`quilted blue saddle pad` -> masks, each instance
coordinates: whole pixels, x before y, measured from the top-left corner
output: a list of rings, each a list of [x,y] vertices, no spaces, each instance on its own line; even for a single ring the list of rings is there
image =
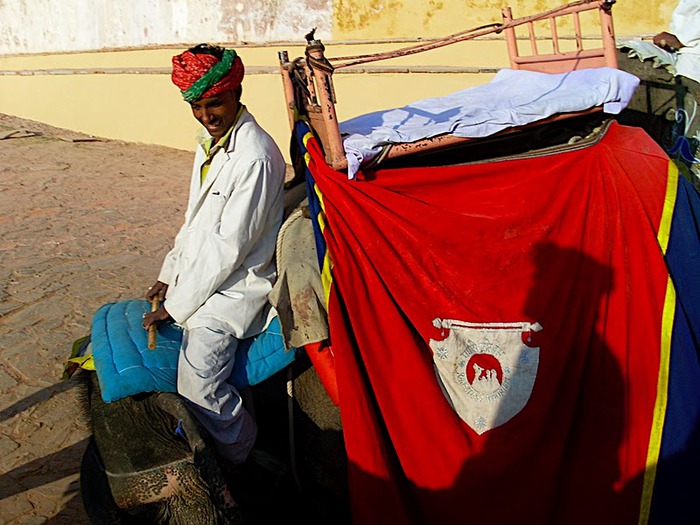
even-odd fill
[[[141,326],[143,314],[150,311],[150,304],[144,300],[126,300],[119,302],[106,304],[97,311],[92,320],[91,336],[93,359],[104,401],[109,403],[136,393],[159,391],[176,392],[177,363],[182,337],[182,329],[174,324],[159,323],[155,350],[148,349],[148,332]],[[290,364],[295,359],[295,350],[286,350],[278,319],[274,318],[265,332],[241,342],[237,350],[233,373],[230,382],[238,388],[257,384]]]

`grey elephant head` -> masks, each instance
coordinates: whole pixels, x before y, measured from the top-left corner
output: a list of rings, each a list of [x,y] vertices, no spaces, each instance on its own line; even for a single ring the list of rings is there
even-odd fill
[[[296,515],[313,522],[349,523],[350,515],[347,498],[345,451],[338,409],[330,400],[312,367],[302,361],[294,367],[245,391],[244,397],[259,425],[258,442],[248,462],[235,466],[219,457],[209,439],[177,395],[169,393],[141,394],[107,404],[102,400],[96,374],[81,371],[85,395],[85,406],[93,434],[81,467],[81,493],[88,518],[95,524],[154,523],[173,525],[262,523],[274,519],[287,519]]]

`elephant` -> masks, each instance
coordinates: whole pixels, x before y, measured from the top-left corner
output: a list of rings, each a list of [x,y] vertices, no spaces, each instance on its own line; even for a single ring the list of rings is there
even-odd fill
[[[256,419],[259,430],[255,448],[244,465],[234,465],[218,456],[210,439],[190,414],[178,394],[166,392],[138,394],[108,404],[102,400],[96,373],[82,370],[75,376],[82,382],[85,409],[90,422],[92,434],[81,464],[80,487],[86,513],[93,524],[123,524],[156,523],[172,525],[265,523],[274,519],[299,517],[310,523],[350,523],[346,475],[346,460],[339,411],[330,399],[309,360],[303,354],[286,369],[254,386],[243,389],[244,403]]]
[[[300,517],[307,523],[350,524],[351,514],[347,477],[348,466],[340,412],[309,357],[303,350],[291,365],[262,382],[242,390],[245,405],[255,418],[259,429],[256,445],[246,464],[233,466],[218,456],[211,441],[176,394],[163,392],[137,394],[108,404],[102,400],[96,374],[81,369],[86,412],[91,423],[92,435],[81,465],[81,494],[91,524],[155,523],[172,525],[197,524],[239,524],[265,522],[278,518]],[[326,314],[323,303],[317,267],[313,278],[319,281],[309,286],[304,279],[288,277],[285,268],[310,268],[316,264],[308,211],[299,208],[306,193],[303,182],[305,167],[298,151],[297,141],[292,139],[296,191],[288,191],[287,219],[279,235],[287,235],[288,241],[278,243],[278,261],[280,293],[274,304],[286,326],[304,325],[303,335],[323,339],[316,322]],[[534,129],[490,142],[480,142],[440,153],[439,161],[446,164],[471,159],[520,153],[537,148],[553,147],[572,138],[595,137],[602,124],[599,115]],[[412,161],[417,165],[435,163],[435,154],[417,155]],[[296,342],[292,333],[289,346],[304,348]],[[401,166],[401,158],[386,166]],[[288,233],[298,228],[298,237]]]

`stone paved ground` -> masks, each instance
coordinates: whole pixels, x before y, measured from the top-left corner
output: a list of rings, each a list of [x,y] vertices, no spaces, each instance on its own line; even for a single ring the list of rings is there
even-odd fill
[[[89,432],[77,404],[76,382],[59,380],[73,341],[87,334],[92,315],[103,303],[141,297],[156,277],[162,259],[183,217],[192,153],[168,148],[104,140],[88,141],[86,136],[0,114],[0,137],[11,135],[0,140],[0,525],[87,524],[79,492],[79,466]]]

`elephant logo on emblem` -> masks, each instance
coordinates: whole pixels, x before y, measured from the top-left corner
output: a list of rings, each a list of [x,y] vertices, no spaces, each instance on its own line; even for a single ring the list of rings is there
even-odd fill
[[[447,397],[454,409],[466,424],[480,435],[505,423],[522,410],[530,397],[538,369],[540,348],[527,345],[526,335],[543,330],[539,323],[520,322],[510,323],[469,323],[463,321],[436,319],[432,322],[436,327],[449,330],[449,334],[442,340],[431,339],[429,343],[433,353],[433,360]]]

